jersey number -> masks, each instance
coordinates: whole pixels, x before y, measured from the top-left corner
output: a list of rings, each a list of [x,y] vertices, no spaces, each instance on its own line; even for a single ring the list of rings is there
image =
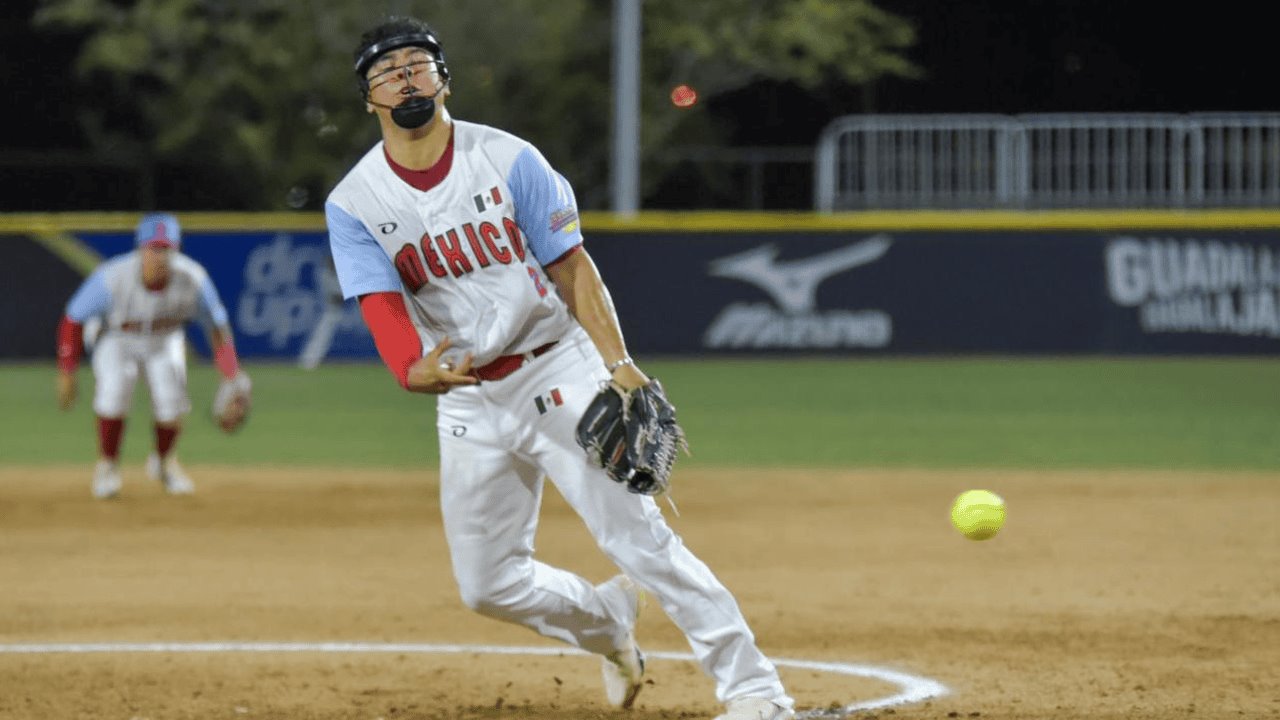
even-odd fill
[[[537,290],[539,297],[545,297],[547,294],[547,289],[543,284],[539,275],[533,267],[526,266],[527,271]]]

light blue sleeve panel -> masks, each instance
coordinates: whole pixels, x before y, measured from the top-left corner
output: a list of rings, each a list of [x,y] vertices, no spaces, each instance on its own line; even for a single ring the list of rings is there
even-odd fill
[[[518,155],[507,179],[515,209],[515,220],[526,238],[527,246],[540,263],[546,266],[583,242],[574,192],[568,181],[553,169],[536,149],[529,145]]]
[[[226,329],[229,325],[229,316],[209,276],[205,274],[202,279],[199,289],[198,300],[198,311],[201,322],[217,327]]]
[[[69,301],[66,310],[66,315],[73,321],[82,324],[92,317],[105,315],[109,312],[111,303],[111,296],[102,267],[92,272]]]
[[[337,275],[344,297],[350,299],[367,294],[381,292],[401,292],[402,282],[391,261],[382,248],[361,222],[334,203],[328,201],[325,208],[331,249]]]

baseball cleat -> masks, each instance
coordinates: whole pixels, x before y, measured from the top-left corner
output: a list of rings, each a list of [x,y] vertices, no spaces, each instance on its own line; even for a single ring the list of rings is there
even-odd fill
[[[170,455],[162,462],[157,453],[153,453],[147,458],[146,473],[150,479],[161,482],[166,492],[172,495],[188,495],[194,493],[194,483],[177,462],[176,456]]]
[[[120,473],[116,462],[104,459],[97,462],[92,483],[92,496],[99,499],[109,499],[118,496],[122,485]]]
[[[715,719],[718,720],[791,720],[796,716],[791,709],[779,705],[765,698],[749,697],[729,701],[726,705],[726,712]]]
[[[607,702],[612,706],[624,709],[630,709],[643,686],[644,656],[635,644],[633,637],[629,633],[628,642],[630,647],[605,656],[602,665],[602,672]]]
[[[602,673],[607,702],[612,706],[624,709],[631,708],[642,687],[645,664],[644,657],[635,640],[635,626],[643,601],[642,591],[625,575],[619,575],[597,587],[597,591],[603,596],[608,606],[621,601],[624,606],[631,623],[621,648],[603,657]]]

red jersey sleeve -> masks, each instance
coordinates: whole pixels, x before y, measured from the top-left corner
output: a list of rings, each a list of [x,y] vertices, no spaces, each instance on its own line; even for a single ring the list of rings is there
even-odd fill
[[[57,361],[59,369],[66,373],[74,372],[77,368],[82,354],[83,344],[83,325],[64,315],[59,325],[57,333]]]
[[[410,318],[402,294],[390,292],[380,292],[361,296],[359,302],[363,318],[370,330],[381,358],[403,388],[408,388],[408,372],[411,365],[422,357],[422,343]]]

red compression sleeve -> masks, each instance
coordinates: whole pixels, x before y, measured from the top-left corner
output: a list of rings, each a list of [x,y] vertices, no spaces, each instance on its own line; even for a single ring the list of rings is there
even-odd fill
[[[563,261],[582,249],[582,244],[580,243],[567,250],[554,260],[544,266],[544,269],[549,268]]]
[[[229,380],[235,378],[239,371],[239,366],[238,357],[235,351],[233,343],[229,340],[225,342],[214,351],[214,361],[216,366],[223,377]]]
[[[411,365],[422,357],[422,343],[410,319],[402,294],[390,292],[382,292],[361,296],[359,300],[363,318],[370,330],[382,360],[403,388],[408,388],[408,372]]]
[[[65,315],[59,325],[57,335],[57,361],[59,369],[68,373],[73,372],[77,369],[83,348],[83,326]]]

